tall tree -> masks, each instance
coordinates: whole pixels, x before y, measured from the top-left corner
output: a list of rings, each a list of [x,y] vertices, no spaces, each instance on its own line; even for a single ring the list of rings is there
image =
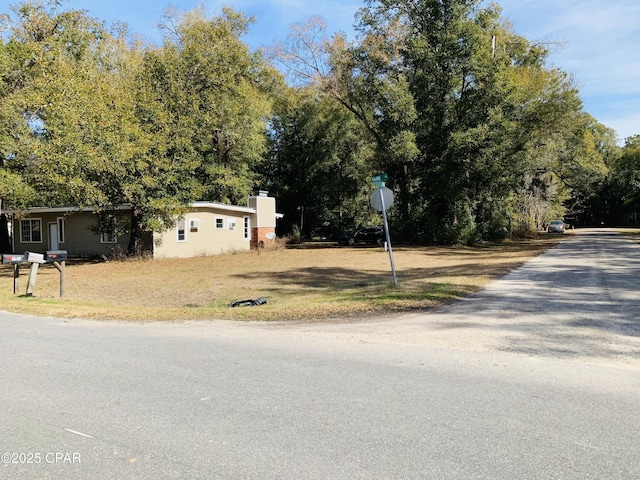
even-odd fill
[[[139,64],[139,53],[129,49],[124,39],[124,31],[116,38],[102,24],[79,11],[58,11],[54,1],[50,9],[44,4],[25,3],[16,10],[18,19],[11,42],[17,57],[26,57],[25,84],[10,100],[10,104],[20,109],[30,128],[29,134],[21,136],[16,146],[13,162],[27,181],[37,191],[39,204],[49,206],[67,205],[92,208],[98,213],[110,211],[115,205],[130,204],[132,208],[130,253],[140,252],[142,231],[154,227],[158,220],[168,218],[188,197],[179,180],[189,174],[183,163],[164,164],[153,159],[152,137],[141,128],[136,118],[136,70]]]
[[[58,11],[56,1],[45,4],[28,2],[16,8],[16,21],[6,48],[18,69],[14,76],[23,79],[23,85],[6,96],[5,111],[18,112],[11,119],[22,122],[23,131],[5,154],[12,166],[36,191],[41,205],[69,205],[90,207],[100,214],[119,204],[131,204],[132,214],[128,227],[131,234],[129,253],[140,253],[143,232],[165,227],[193,200],[204,199],[237,201],[251,190],[256,179],[252,171],[265,149],[267,120],[269,111],[268,91],[279,78],[257,53],[252,55],[239,39],[249,21],[229,9],[222,17],[207,19],[201,9],[177,18],[169,38],[162,47],[131,45],[126,41],[126,30],[107,31],[102,24],[79,11]]]
[[[254,172],[264,157],[267,147],[267,124],[271,111],[271,93],[282,88],[281,75],[264,60],[260,51],[252,52],[241,40],[253,19],[225,7],[222,16],[208,20],[202,9],[196,9],[167,24],[164,47],[147,55],[145,66],[145,82],[151,92],[160,97],[166,120],[162,122],[171,132],[170,144],[176,154],[196,158],[199,164],[194,173],[205,189],[204,199],[236,202],[245,201],[248,194],[259,181]]]
[[[429,241],[464,242],[495,235],[506,223],[510,194],[520,188],[531,171],[551,169],[551,165],[540,166],[540,146],[559,131],[582,107],[570,78],[562,72],[545,68],[546,49],[514,34],[500,16],[500,8],[494,5],[483,7],[476,0],[368,0],[358,16],[362,44],[368,46],[366,55],[353,55],[354,65],[351,69],[360,78],[384,79],[377,85],[384,85],[385,80],[402,78],[407,92],[404,102],[391,102],[399,111],[406,110],[410,121],[404,128],[417,151],[410,162],[402,162],[409,187],[400,200],[407,203],[406,211],[411,213],[414,237]],[[340,74],[343,70],[341,62],[333,62],[333,74],[336,82],[362,103],[368,102],[380,129],[386,132],[394,132],[376,102],[376,95],[357,89],[358,81]],[[372,58],[378,59],[376,75],[368,77]],[[366,86],[376,85],[375,81],[367,80]],[[394,145],[387,137],[383,143]]]
[[[351,45],[340,34],[328,39],[325,33],[325,24],[316,18],[312,18],[307,24],[297,26],[289,37],[287,45],[278,50],[279,59],[287,66],[295,81],[333,99],[349,112],[350,116],[361,124],[363,138],[372,145],[366,162],[368,173],[385,171],[400,192],[399,210],[402,220],[399,224],[402,228],[410,224],[408,205],[409,180],[407,176],[408,165],[414,161],[418,152],[415,143],[415,135],[411,126],[416,117],[414,103],[404,71],[391,67],[402,59],[396,45],[385,40],[396,33],[389,29],[366,36],[360,44]]]
[[[335,238],[339,233],[356,225],[367,224],[373,220],[368,205],[371,187],[370,180],[372,170],[368,163],[371,152],[371,144],[363,137],[362,126],[356,119],[330,96],[321,96],[317,90],[305,88],[287,90],[276,103],[271,131],[271,154],[263,172],[266,186],[277,196],[284,218],[279,227],[287,233],[298,228],[304,238],[319,237]]]
[[[601,222],[598,211],[602,192],[606,185],[610,166],[620,154],[620,148],[617,144],[615,131],[599,123],[589,114],[580,112],[569,126],[563,147],[558,153],[553,169],[568,191],[570,196],[563,204],[566,208],[565,217],[569,223],[581,225]]]
[[[603,189],[603,202],[601,214],[602,221],[609,223],[632,225],[639,225],[640,219],[640,134],[626,139],[625,144],[618,157],[611,162],[607,188]]]
[[[35,197],[35,192],[16,171],[14,162],[17,142],[22,135],[28,134],[29,128],[20,111],[7,100],[23,87],[25,80],[20,70],[20,59],[14,55],[13,46],[3,41],[0,44],[0,210],[7,208],[18,208],[28,206]],[[2,252],[11,252],[11,247],[7,216],[3,214],[0,217],[0,248]]]

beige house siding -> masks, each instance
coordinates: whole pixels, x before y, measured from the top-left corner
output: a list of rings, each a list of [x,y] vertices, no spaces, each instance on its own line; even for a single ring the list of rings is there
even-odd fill
[[[213,255],[250,249],[250,224],[252,215],[250,211],[235,211],[218,209],[207,207],[195,207],[186,215],[184,240],[178,240],[178,234],[177,225],[167,231],[154,234],[154,258],[182,258]],[[247,222],[249,230],[245,233],[245,218]]]
[[[249,198],[247,207],[209,202],[193,202],[183,221],[184,228],[178,235],[177,223],[167,231],[144,235],[143,240],[144,249],[153,250],[153,258],[182,258],[213,255],[267,246],[275,237],[276,218],[282,217],[275,211],[275,198],[267,196],[266,192],[260,192],[259,196]],[[64,232],[60,237],[57,249],[66,250],[71,257],[110,256],[117,253],[126,252],[130,238],[129,234],[119,237],[112,244],[91,230],[97,223],[97,217],[92,212],[69,208],[34,208],[26,211],[8,211],[14,218],[12,224],[14,248],[15,253],[30,251],[39,253],[56,248],[49,237],[49,223]],[[39,220],[40,232],[35,242],[22,242],[20,219]],[[130,221],[130,207],[123,206],[114,210],[119,226],[126,226]]]

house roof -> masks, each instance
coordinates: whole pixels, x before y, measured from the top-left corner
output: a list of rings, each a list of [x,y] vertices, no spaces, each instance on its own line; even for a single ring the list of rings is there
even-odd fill
[[[92,212],[95,210],[91,208],[69,207],[31,207],[33,208],[19,209],[11,209],[3,210],[4,213],[14,214],[17,213],[28,213],[32,214],[43,213],[62,213],[85,212]],[[252,208],[213,202],[199,201],[188,204],[193,208],[205,208],[223,210],[244,213],[256,213],[256,209]],[[130,208],[130,205],[118,205],[120,206],[113,207],[112,210],[126,210]],[[276,213],[276,218],[283,218],[282,214]]]
[[[256,209],[252,208],[211,202],[198,201],[200,202],[194,202],[190,204],[190,207],[195,208],[207,208],[239,212],[244,213],[256,213]]]
[[[15,209],[3,209],[2,212],[11,214],[18,213],[62,213],[85,212],[92,212],[96,210],[92,208],[70,207],[29,207],[31,208]],[[128,205],[122,205],[111,208],[111,210],[126,210],[131,207]]]
[[[30,207],[32,208],[16,209],[12,209],[2,210],[6,213],[61,213],[86,212],[92,212],[96,209],[85,207]],[[202,201],[189,204],[191,208],[206,208],[233,211],[245,213],[254,213],[257,211],[253,208],[210,202],[206,202]],[[108,209],[110,210],[127,210],[131,208],[131,205],[121,205],[114,207]]]

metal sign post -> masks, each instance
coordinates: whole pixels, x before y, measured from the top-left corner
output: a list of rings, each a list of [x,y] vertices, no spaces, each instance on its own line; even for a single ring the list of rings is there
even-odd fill
[[[389,189],[385,187],[385,182],[388,178],[385,173],[372,177],[372,181],[379,187],[372,195],[370,200],[372,205],[376,210],[381,211],[383,215],[384,227],[392,272],[393,282],[394,286],[397,286],[397,279],[392,248],[391,243],[387,216],[386,215],[386,210],[390,207],[393,202],[393,192]]]
[[[397,279],[393,255],[390,238],[388,222],[386,214],[386,208],[382,191],[384,189],[380,188],[379,193],[382,204],[382,209],[386,238],[392,272],[393,282],[394,286],[397,286]]]

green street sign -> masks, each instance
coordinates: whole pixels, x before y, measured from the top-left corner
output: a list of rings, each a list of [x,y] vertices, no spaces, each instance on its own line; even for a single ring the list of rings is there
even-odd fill
[[[382,173],[372,177],[372,182],[377,185],[375,186],[381,187],[379,186],[384,186],[384,181],[385,183],[388,179],[388,175],[386,173]],[[378,185],[381,184],[382,182],[382,185]]]

